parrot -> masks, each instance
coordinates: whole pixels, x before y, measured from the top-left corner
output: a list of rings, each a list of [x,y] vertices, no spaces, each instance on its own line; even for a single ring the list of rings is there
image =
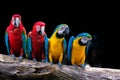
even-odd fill
[[[83,69],[85,69],[86,62],[85,64],[86,60],[86,59],[88,52],[88,50],[92,40],[92,35],[86,32],[81,32],[81,33],[76,36],[77,37],[71,36],[68,42],[68,53],[67,51],[68,55],[68,63],[75,66],[75,67],[79,66]]]
[[[26,30],[22,23],[21,19],[21,15],[19,14],[13,14],[9,25],[6,29],[5,34],[5,44],[7,49],[8,55],[11,55],[13,60],[17,59],[14,57],[20,57],[18,58],[20,62],[22,61],[24,56],[26,57],[27,49],[27,44],[26,46],[27,42],[27,37]]]
[[[67,50],[67,42],[65,38],[67,34],[68,35],[70,31],[69,26],[66,24],[59,24],[54,31],[50,38],[49,38],[45,40],[46,42],[46,46],[45,44],[47,51],[46,49],[46,53],[44,54],[46,54],[46,58],[47,60],[45,61],[50,62],[51,66],[53,64],[58,64],[59,68],[60,66],[61,68],[62,64],[63,57]]]
[[[47,35],[45,31],[45,26],[46,26],[45,22],[41,21],[36,21],[33,26],[32,32],[31,30],[28,34],[28,44],[27,42],[28,48],[28,57],[29,59],[33,59],[34,62],[36,62],[40,61],[45,62],[45,40],[47,37]]]

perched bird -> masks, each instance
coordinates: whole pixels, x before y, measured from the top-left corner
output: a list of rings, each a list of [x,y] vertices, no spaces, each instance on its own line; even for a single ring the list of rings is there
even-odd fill
[[[35,24],[33,26],[32,32],[31,30],[28,34],[28,57],[29,59],[33,59],[35,62],[40,61],[45,61],[45,39],[47,35],[46,36],[45,28],[46,24],[45,23],[41,21],[39,21],[35,22]]]
[[[45,49],[47,49],[46,52],[46,58],[47,56],[49,57],[45,59],[48,59],[51,64],[55,64],[58,63],[58,66],[61,67],[62,65],[62,63],[63,57],[66,52],[67,45],[66,41],[65,36],[68,35],[70,30],[69,29],[68,25],[66,24],[62,24],[58,25],[56,29],[54,31],[52,35],[48,40],[48,48]],[[48,54],[47,52],[48,49]],[[47,40],[46,41],[47,43]]]
[[[19,61],[23,61],[22,60],[25,55],[26,58],[25,54],[27,53],[27,51],[26,47],[27,39],[26,31],[23,25],[21,20],[21,16],[18,14],[14,14],[12,17],[10,24],[7,28],[5,32],[5,42],[7,50],[9,55],[11,55],[14,60],[16,55],[18,58],[19,56]]]
[[[84,32],[79,34],[75,37],[73,36],[70,37],[68,44],[68,63],[74,65],[75,66],[79,66],[83,68],[84,70],[85,66],[85,62],[89,47],[90,43],[91,43],[92,37],[89,33]]]

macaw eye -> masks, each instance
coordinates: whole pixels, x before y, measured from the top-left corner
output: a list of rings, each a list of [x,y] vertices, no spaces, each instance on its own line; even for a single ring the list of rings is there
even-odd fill
[[[60,29],[60,31],[66,30],[65,29],[65,27],[63,25]]]
[[[85,40],[87,40],[87,37],[83,36],[82,38]]]
[[[66,27],[61,27],[61,31],[62,30]]]
[[[15,22],[15,18],[13,17],[12,17],[12,22],[13,26]]]

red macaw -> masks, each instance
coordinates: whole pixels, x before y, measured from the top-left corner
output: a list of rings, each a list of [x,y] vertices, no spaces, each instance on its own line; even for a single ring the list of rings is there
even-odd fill
[[[22,61],[24,54],[26,54],[27,50],[26,49],[27,38],[26,31],[23,25],[21,20],[21,16],[18,14],[14,14],[12,17],[10,24],[7,28],[5,34],[5,42],[7,50],[9,55],[11,55],[14,60],[16,55],[18,58],[19,56],[19,61]]]
[[[37,21],[33,26],[32,32],[31,30],[28,34],[28,57],[29,59],[33,59],[35,62],[40,61],[44,61],[45,59],[45,36],[47,36],[45,32],[45,23],[41,21]]]

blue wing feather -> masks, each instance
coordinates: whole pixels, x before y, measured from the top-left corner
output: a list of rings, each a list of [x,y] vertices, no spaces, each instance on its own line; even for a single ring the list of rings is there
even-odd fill
[[[9,33],[5,32],[5,42],[8,54],[9,56],[10,54],[10,50],[9,43],[8,34]]]
[[[24,54],[27,54],[27,38],[25,34],[26,33],[22,33],[22,46],[24,50]]]
[[[28,47],[28,59],[31,59],[32,57],[32,44],[31,37],[28,37],[27,43]]]
[[[47,63],[48,61],[48,48],[49,42],[47,36],[44,36],[45,44],[45,57]]]
[[[74,36],[71,36],[68,43],[68,62],[70,65],[71,61],[71,54],[72,46],[74,38]]]

